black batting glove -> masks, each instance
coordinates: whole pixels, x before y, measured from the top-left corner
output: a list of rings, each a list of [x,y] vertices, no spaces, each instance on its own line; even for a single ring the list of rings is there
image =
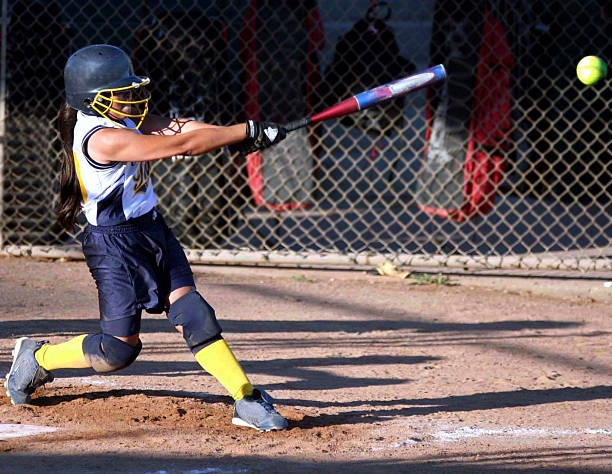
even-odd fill
[[[228,146],[227,149],[229,154],[233,154],[237,153],[241,155],[247,155],[254,152],[259,151],[255,144],[254,139],[247,138],[242,141]]]
[[[227,149],[230,154],[238,153],[242,155],[247,155],[267,148],[283,140],[286,136],[287,130],[275,123],[269,122],[260,122],[249,120],[246,123],[246,132],[247,136],[243,141],[228,146]]]
[[[246,133],[247,137],[246,141],[252,140],[253,144],[257,151],[265,149],[282,141],[286,136],[287,130],[278,124],[271,122],[259,122],[251,120],[246,121]]]

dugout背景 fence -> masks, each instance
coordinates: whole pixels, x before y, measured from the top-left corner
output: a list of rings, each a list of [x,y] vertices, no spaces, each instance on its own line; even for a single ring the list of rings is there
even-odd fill
[[[610,124],[612,120],[612,88],[609,78],[587,87],[576,79],[575,66],[587,54],[612,59],[612,8],[606,0],[453,1],[283,0],[177,1],[3,0],[0,100],[0,244],[4,254],[79,255],[74,235],[64,232],[53,221],[61,149],[54,129],[56,112],[63,99],[63,65],[72,51],[92,43],[111,43],[130,53],[137,73],[151,77],[152,113],[188,117],[224,125],[250,118],[284,123],[302,117],[358,92],[435,64],[444,64],[449,75],[446,83],[349,117],[291,133],[281,145],[243,158],[220,151],[199,157],[178,157],[154,163],[152,170],[161,209],[193,261],[299,265],[361,265],[390,260],[399,265],[444,265],[485,268],[513,267],[611,270],[612,260]]]

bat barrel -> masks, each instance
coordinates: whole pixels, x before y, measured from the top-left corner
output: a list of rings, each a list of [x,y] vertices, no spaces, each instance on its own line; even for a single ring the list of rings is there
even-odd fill
[[[439,63],[439,65],[434,66],[430,69],[434,74],[436,78],[434,82],[437,82],[445,80],[447,76],[446,71],[443,65]]]
[[[307,117],[285,124],[284,127],[287,131],[295,130],[306,126],[312,123],[317,123],[321,121],[346,115],[365,109],[374,105],[381,104],[393,98],[400,97],[423,88],[442,81],[446,80],[446,73],[444,65],[440,64],[414,74],[360,93],[328,108],[321,112],[310,117]]]
[[[446,79],[446,72],[443,65],[440,64],[406,77],[358,94],[354,96],[358,103],[360,110],[385,102],[393,98],[400,97],[436,83],[440,82]]]

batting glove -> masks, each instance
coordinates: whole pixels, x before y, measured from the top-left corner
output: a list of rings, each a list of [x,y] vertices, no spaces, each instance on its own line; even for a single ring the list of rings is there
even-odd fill
[[[286,129],[272,122],[260,122],[249,120],[246,123],[247,130],[246,131],[247,137],[241,142],[228,146],[227,149],[230,154],[237,153],[245,155],[265,149],[283,140],[286,136]]]
[[[227,146],[227,153],[231,155],[237,153],[241,155],[247,155],[251,153],[255,152],[259,150],[255,144],[254,140],[250,138],[246,138],[241,142]]]
[[[259,122],[251,120],[246,121],[246,130],[247,140],[252,140],[253,144],[256,148],[256,150],[262,150],[278,143],[285,138],[287,133],[286,129],[276,123],[268,122]]]

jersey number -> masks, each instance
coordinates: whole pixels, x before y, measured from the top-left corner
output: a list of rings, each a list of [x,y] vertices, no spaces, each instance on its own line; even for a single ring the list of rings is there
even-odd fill
[[[138,169],[134,177],[134,194],[142,193],[146,192],[150,176],[150,162],[139,162]]]

